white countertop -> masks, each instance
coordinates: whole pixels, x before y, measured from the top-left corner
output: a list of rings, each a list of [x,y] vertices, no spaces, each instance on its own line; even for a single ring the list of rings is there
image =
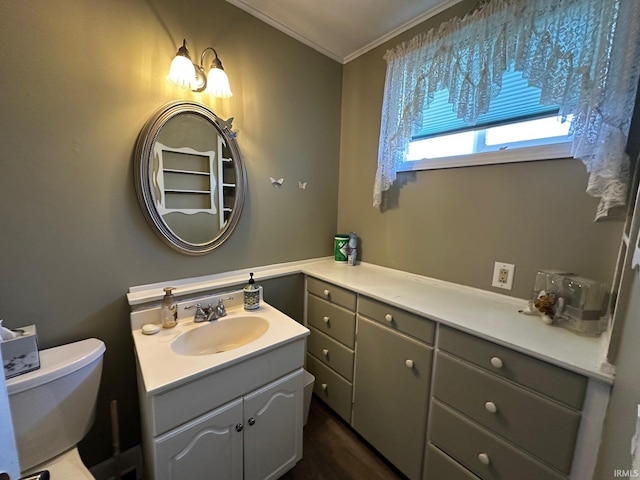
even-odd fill
[[[255,272],[256,281],[296,273],[303,273],[407,310],[436,321],[530,355],[592,378],[612,383],[615,369],[605,361],[609,339],[607,331],[599,337],[582,336],[562,328],[545,325],[537,315],[525,315],[517,312],[527,307],[527,301],[494,293],[365,263],[352,266],[337,264],[330,257],[320,259],[268,266],[190,279],[133,287],[128,295],[129,302],[132,307],[148,302],[157,301],[162,298],[162,287],[169,285],[178,287],[176,295],[194,294],[205,290],[240,284],[247,278],[249,271]]]

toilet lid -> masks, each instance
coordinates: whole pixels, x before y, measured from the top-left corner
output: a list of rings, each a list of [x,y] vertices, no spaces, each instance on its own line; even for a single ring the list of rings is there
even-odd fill
[[[60,455],[49,461],[42,464],[27,472],[23,472],[23,476],[45,470],[49,471],[51,480],[95,480],[80,458],[77,447]]]

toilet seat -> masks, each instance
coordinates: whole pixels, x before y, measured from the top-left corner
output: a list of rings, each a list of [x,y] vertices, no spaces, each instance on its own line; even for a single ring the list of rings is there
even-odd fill
[[[58,456],[23,473],[22,475],[26,475],[45,470],[49,471],[51,480],[96,480],[83,463],[79,455],[77,448],[74,448]]]

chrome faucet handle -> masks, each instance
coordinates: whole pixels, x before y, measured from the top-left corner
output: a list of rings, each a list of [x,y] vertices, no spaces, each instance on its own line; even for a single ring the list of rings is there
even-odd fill
[[[208,315],[202,307],[203,306],[199,303],[195,305],[196,310],[194,314],[194,322],[197,323],[203,322],[207,319]],[[185,309],[189,309],[193,308],[193,306],[186,306]]]
[[[222,317],[226,316],[226,309],[224,304],[223,299],[219,299],[218,302],[216,309],[216,313],[218,317]]]

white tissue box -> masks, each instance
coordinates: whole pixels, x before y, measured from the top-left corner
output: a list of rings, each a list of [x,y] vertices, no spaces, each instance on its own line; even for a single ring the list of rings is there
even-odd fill
[[[6,379],[41,368],[40,363],[37,338],[35,324],[15,329],[24,331],[13,339],[2,341],[0,348],[2,352],[2,357],[4,369],[4,374]]]

